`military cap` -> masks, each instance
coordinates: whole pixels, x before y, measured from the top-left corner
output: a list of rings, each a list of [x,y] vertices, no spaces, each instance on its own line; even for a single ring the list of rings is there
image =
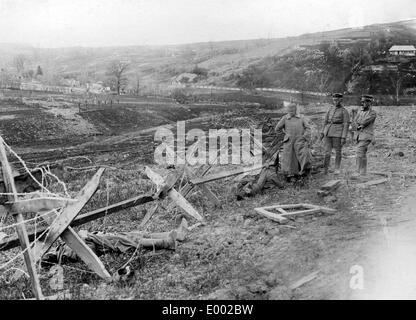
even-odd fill
[[[334,98],[343,98],[343,94],[339,93],[333,93],[332,96]]]
[[[374,99],[375,98],[371,95],[362,95],[361,100],[364,101],[368,101],[372,102]]]

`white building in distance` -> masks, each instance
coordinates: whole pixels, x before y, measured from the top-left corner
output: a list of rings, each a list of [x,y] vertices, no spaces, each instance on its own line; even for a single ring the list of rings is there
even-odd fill
[[[393,45],[389,50],[389,52],[391,55],[400,56],[416,56],[416,48],[412,45]]]

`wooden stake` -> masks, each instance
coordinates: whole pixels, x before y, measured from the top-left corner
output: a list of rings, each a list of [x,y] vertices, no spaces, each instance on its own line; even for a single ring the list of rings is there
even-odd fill
[[[15,218],[17,224],[16,229],[19,239],[27,269],[29,273],[31,279],[32,285],[32,290],[37,300],[43,300],[44,298],[41,289],[32,254],[23,216],[21,213],[12,212]],[[7,196],[10,202],[17,202],[17,194],[12,173],[11,168],[8,161],[6,151],[4,145],[4,141],[0,136],[0,159],[2,166],[3,177],[5,188],[7,193],[14,193]]]
[[[204,221],[203,217],[199,214],[185,198],[178,192],[174,188],[170,188],[167,194],[184,212],[188,217],[192,217],[199,221]],[[152,170],[148,167],[146,167],[145,172],[150,179],[158,186],[158,189],[163,188],[166,184],[166,183],[162,176]]]
[[[43,242],[38,241],[34,247],[34,253],[35,261],[39,260],[50,248],[53,244],[59,237],[70,225],[75,218],[81,210],[94,194],[97,190],[100,178],[103,173],[105,169],[101,167],[89,182],[86,184],[82,190],[78,193],[76,202],[71,202],[63,209],[61,213],[53,222],[50,226],[50,230],[46,238]]]

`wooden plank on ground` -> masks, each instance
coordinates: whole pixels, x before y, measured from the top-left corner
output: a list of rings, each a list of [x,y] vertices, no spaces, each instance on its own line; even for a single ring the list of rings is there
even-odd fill
[[[314,208],[312,209],[301,210],[299,211],[287,212],[283,214],[280,214],[284,217],[294,215],[298,215],[313,214],[318,213],[322,211],[320,208]]]
[[[270,219],[279,223],[283,223],[287,221],[286,217],[285,219],[281,214],[276,214],[268,211],[263,208],[255,208],[254,210],[265,217]]]
[[[38,261],[50,248],[53,244],[59,237],[65,229],[67,229],[75,218],[85,205],[95,193],[98,187],[100,179],[105,169],[101,167],[96,173],[91,180],[89,180],[82,190],[78,193],[77,198],[77,202],[72,202],[68,204],[50,226],[50,229],[44,241],[36,241],[34,248],[34,255],[35,261]]]
[[[160,204],[158,203],[155,205],[148,211],[143,219],[140,224],[140,227],[144,227],[146,224],[151,218],[157,210]]]
[[[269,164],[265,164],[261,165],[258,165],[250,167],[241,168],[234,170],[229,171],[225,171],[207,176],[198,178],[191,179],[190,181],[193,185],[197,185],[230,177],[241,174],[249,172],[256,170],[259,170],[268,165]]]
[[[199,221],[204,221],[203,217],[199,215],[199,214],[185,198],[178,192],[173,188],[172,188],[168,191],[167,195],[184,211],[187,216],[197,219]],[[160,186],[164,184],[164,179],[157,173],[152,170],[148,167],[146,167],[145,172],[148,176],[155,184]]]
[[[16,201],[12,203],[12,211],[17,212],[24,214],[25,213],[38,213],[42,211],[49,211],[61,207],[65,206],[71,202],[77,202],[77,200],[71,199],[67,199],[48,197],[44,197],[40,198],[26,199]],[[8,204],[6,201],[6,205]]]
[[[111,276],[107,270],[102,262],[92,250],[79,236],[70,226],[61,234],[61,237],[65,242],[89,268],[102,278],[108,281],[111,281]]]
[[[276,205],[264,207],[255,208],[255,211],[264,216],[274,221],[281,223],[286,221],[288,216],[302,215],[313,214],[321,212],[326,213],[332,213],[336,211],[336,210],[324,207],[314,205],[310,204],[291,204],[287,205]],[[302,209],[304,210],[291,211],[287,211],[283,209]],[[268,211],[272,209],[276,210],[281,213],[278,214]]]
[[[301,286],[311,281],[316,278],[319,273],[319,271],[316,271],[312,273],[304,277],[303,277],[295,282],[288,287],[293,290],[300,287]]]
[[[71,224],[72,227],[79,226],[84,224],[114,213],[136,206],[151,202],[156,200],[153,194],[146,194],[129,199],[101,208],[88,212],[81,214],[75,218]],[[15,247],[19,245],[19,240],[16,235],[12,235],[0,241],[0,251],[8,250]],[[39,227],[35,232],[28,233],[29,240],[32,241],[36,238],[35,237],[40,235],[47,229],[43,227]]]
[[[216,196],[205,184],[204,184],[199,185],[199,186],[208,198],[213,202],[216,207],[221,207],[221,203]],[[186,166],[186,169],[185,169],[188,175],[191,179],[196,178],[195,174],[188,168]]]
[[[303,208],[305,207],[304,204],[298,203],[300,204],[293,204],[277,205],[267,206],[261,208],[268,210],[271,209],[281,208],[282,209],[290,209]]]
[[[364,188],[368,187],[385,183],[389,181],[389,179],[379,179],[377,180],[373,180],[363,183],[357,184],[356,187],[360,188]]]

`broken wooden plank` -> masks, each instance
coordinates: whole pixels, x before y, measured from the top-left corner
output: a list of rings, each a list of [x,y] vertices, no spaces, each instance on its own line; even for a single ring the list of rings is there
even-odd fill
[[[338,210],[330,208],[326,207],[319,206],[320,209],[322,213],[327,214],[333,214]]]
[[[279,223],[283,223],[287,221],[288,219],[283,217],[281,214],[276,214],[268,211],[262,208],[255,208],[254,210],[260,214],[274,221]]]
[[[279,223],[286,222],[287,216],[302,215],[313,214],[321,212],[326,213],[334,213],[336,210],[329,208],[319,206],[310,204],[289,204],[287,205],[276,205],[264,207],[255,208],[255,211],[264,216],[270,219]],[[304,210],[291,211],[287,211],[283,209],[302,209]],[[268,211],[272,209],[276,210],[281,213],[278,214]]]
[[[41,198],[25,199],[16,201],[12,203],[6,201],[5,205],[11,205],[14,212],[18,212],[23,214],[26,213],[38,213],[42,211],[48,211],[65,206],[71,202],[78,202],[74,199],[68,199],[48,197],[43,197]]]
[[[196,185],[202,184],[230,177],[257,170],[261,170],[264,167],[268,166],[270,164],[265,164],[261,165],[256,165],[256,166],[240,168],[235,170],[229,171],[225,171],[207,176],[198,178],[191,179],[190,182],[191,184]]]
[[[193,190],[195,186],[190,183],[187,183],[180,191],[184,198],[185,197]],[[209,171],[212,167],[211,163],[207,168],[204,169],[201,175],[201,177],[205,176]],[[167,209],[168,212],[172,210],[172,209],[175,205],[174,203],[170,203]]]
[[[172,188],[168,191],[167,195],[184,211],[187,216],[197,219],[199,221],[204,221],[203,217],[199,215],[199,214],[185,198],[178,192],[173,188]],[[156,185],[160,186],[164,184],[165,182],[163,178],[157,173],[152,170],[148,167],[146,167],[145,172],[148,176]]]
[[[329,195],[331,193],[328,191],[322,190],[318,190],[317,193],[318,196],[324,197]]]
[[[303,277],[295,282],[288,287],[292,290],[293,290],[300,287],[301,286],[315,279],[319,273],[319,271],[316,271],[312,273],[304,277]]]
[[[283,214],[280,215],[284,217],[288,216],[297,215],[302,215],[313,214],[318,213],[322,211],[321,208],[314,208],[312,209],[301,210],[299,211],[287,212]]]
[[[140,225],[140,227],[144,227],[146,224],[151,218],[154,214],[158,208],[160,204],[158,202],[157,204],[153,206],[150,210],[148,210],[145,216],[141,222]]]
[[[175,173],[176,174],[169,175],[167,179],[166,178],[166,182],[163,186],[160,186],[159,190],[156,192],[155,197],[160,197],[161,194],[168,191],[175,185],[179,178],[180,178],[181,174]],[[141,227],[144,227],[154,214],[156,212],[160,205],[160,203],[158,203],[154,206],[148,211],[143,219],[140,224]]]
[[[62,240],[68,245],[87,266],[99,276],[105,280],[109,281],[111,280],[111,276],[100,259],[96,255],[91,249],[79,236],[71,227],[68,227],[61,235]]]
[[[284,209],[289,209],[304,208],[305,206],[305,205],[300,203],[298,204],[290,204],[280,205],[276,205],[261,207],[262,208],[267,210],[271,209],[275,209],[279,208]]]
[[[215,207],[221,207],[221,203],[216,196],[205,184],[204,184],[199,185],[199,186],[208,198],[214,203]],[[196,178],[196,176],[187,166],[185,169],[188,176],[192,179]]]
[[[341,183],[341,180],[333,180],[329,181],[319,188],[322,190],[329,191],[333,191],[339,187]]]
[[[377,185],[388,182],[390,180],[388,179],[380,179],[376,180],[372,180],[364,183],[357,184],[356,187],[360,188],[364,188],[372,186]]]
[[[23,216],[21,213],[12,212],[17,223],[16,230],[20,243],[24,258],[27,269],[29,273],[32,285],[32,290],[35,296],[39,301],[44,299],[40,285],[39,278],[37,274],[33,256],[29,241]],[[17,199],[17,195],[11,168],[8,160],[7,155],[5,148],[4,140],[0,137],[0,158],[2,169],[2,174],[6,192],[10,194],[7,197],[10,202],[15,202]]]
[[[156,197],[152,194],[146,194],[122,201],[111,205],[78,215],[71,224],[72,227],[78,226],[95,220],[114,213],[136,206],[144,204],[150,202],[155,201]],[[19,245],[19,239],[15,235],[11,235],[0,241],[0,251],[8,250],[15,247]],[[43,227],[39,227],[35,232],[28,233],[29,240],[32,241],[34,240],[36,236],[40,236],[47,229]]]
[[[70,247],[89,268],[102,278],[108,281],[111,279],[111,276],[105,268],[102,262],[95,254],[91,249],[79,236],[70,226],[60,236],[65,243]],[[50,226],[54,221],[54,217],[50,215],[46,215],[42,217]]]
[[[36,242],[34,248],[34,255],[35,261],[38,261],[49,249],[64,231],[64,230],[68,228],[72,222],[85,205],[95,193],[98,187],[100,179],[105,169],[101,167],[93,177],[84,187],[77,195],[77,202],[72,202],[65,206],[59,216],[54,220],[53,224],[50,225],[50,229],[44,241],[43,242],[39,241]]]

